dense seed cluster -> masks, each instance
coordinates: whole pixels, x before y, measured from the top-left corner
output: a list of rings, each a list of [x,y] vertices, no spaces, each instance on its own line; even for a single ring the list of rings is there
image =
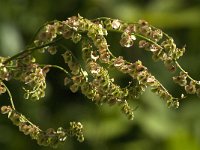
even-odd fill
[[[198,94],[196,95],[200,96],[200,87],[197,82],[192,80],[188,79],[188,73],[186,72],[180,72],[180,75],[173,77],[174,82],[175,82],[181,86],[182,86],[184,87],[187,94]]]
[[[165,100],[168,106],[178,108],[180,99],[186,97],[177,98],[173,97],[167,90],[143,64],[140,60],[134,62],[130,62],[124,59],[123,56],[114,56],[107,40],[107,35],[111,32],[118,32],[121,36],[119,43],[122,47],[129,48],[133,48],[136,44],[140,48],[152,53],[152,59],[156,61],[162,61],[167,69],[171,72],[179,70],[178,75],[173,77],[173,81],[185,89],[186,94],[196,94],[200,97],[200,81],[195,80],[181,67],[177,61],[185,53],[185,46],[178,49],[173,39],[161,30],[152,26],[147,22],[143,20],[133,23],[127,23],[117,19],[112,19],[104,17],[92,20],[89,20],[78,15],[71,17],[64,21],[54,21],[46,24],[38,31],[34,42],[34,46],[23,51],[11,57],[0,57],[0,94],[7,92],[10,98],[11,106],[2,106],[1,109],[2,114],[7,114],[9,119],[25,134],[36,140],[39,145],[55,147],[71,136],[75,136],[80,143],[84,140],[83,133],[83,125],[79,122],[70,122],[69,128],[65,128],[59,127],[57,130],[50,128],[44,131],[32,123],[23,115],[15,110],[11,93],[4,83],[4,81],[17,80],[24,83],[23,88],[25,92],[24,97],[27,99],[39,100],[45,96],[46,82],[45,80],[47,72],[53,67],[59,69],[65,73],[64,85],[68,87],[73,93],[80,92],[93,102],[99,105],[107,104],[112,105],[119,105],[123,113],[131,120],[135,117],[129,102],[140,97],[146,89],[148,87],[161,98]],[[54,64],[39,64],[32,55],[35,50],[43,53],[47,52],[52,55],[59,54],[58,51],[64,49],[63,42],[71,40],[74,44],[81,43],[80,53],[83,57],[80,61],[72,50],[66,49],[62,56],[66,65],[66,69]],[[131,79],[127,86],[122,87],[116,83],[114,78],[109,73],[111,67],[126,76],[130,76]]]
[[[29,135],[32,139],[36,140],[39,145],[54,147],[54,148],[58,146],[61,143],[65,141],[66,141],[67,137],[72,136],[70,137],[76,136],[78,141],[81,142],[85,141],[84,140],[83,133],[83,127],[81,123],[79,122],[70,122],[70,124],[69,128],[64,128],[60,127],[56,130],[55,130],[52,128],[50,128],[45,131],[43,131],[38,127],[33,124],[23,115],[15,110],[14,110],[9,106],[2,106],[1,109],[1,113],[3,114],[7,114],[9,119],[11,120],[13,124],[19,127],[19,131],[23,132],[25,135]]]

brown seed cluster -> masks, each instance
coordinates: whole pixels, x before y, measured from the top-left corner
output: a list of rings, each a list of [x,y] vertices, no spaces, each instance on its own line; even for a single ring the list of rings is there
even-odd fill
[[[54,147],[55,148],[60,144],[65,141],[66,141],[67,137],[71,137],[75,136],[79,142],[83,142],[84,141],[83,132],[83,125],[79,122],[70,122],[70,125],[68,129],[66,128],[59,127],[56,131],[52,128],[50,128],[45,131],[43,131],[35,125],[30,122],[25,116],[15,110],[14,110],[9,106],[2,106],[1,109],[1,113],[3,114],[7,114],[9,119],[11,120],[13,124],[19,127],[19,131],[23,132],[25,135],[29,135],[32,139],[36,140],[39,145],[46,146]]]
[[[9,81],[13,79],[24,83],[23,88],[25,92],[24,97],[27,99],[39,100],[45,96],[46,82],[46,75],[50,68],[54,67],[62,71],[67,75],[64,79],[64,85],[68,87],[74,93],[79,91],[93,102],[100,105],[104,104],[115,105],[120,105],[122,113],[126,115],[131,121],[134,117],[134,111],[129,104],[130,101],[140,97],[146,89],[148,87],[161,98],[165,100],[168,106],[177,108],[179,105],[179,98],[173,97],[140,60],[134,62],[130,62],[124,59],[123,56],[116,56],[113,54],[106,37],[110,31],[117,32],[121,35],[119,42],[122,47],[129,48],[133,48],[138,45],[139,48],[152,53],[152,59],[156,61],[162,61],[169,72],[174,72],[180,69],[179,74],[173,77],[173,81],[185,89],[186,94],[196,94],[200,97],[200,82],[194,79],[179,65],[177,61],[185,52],[185,46],[182,48],[177,48],[173,38],[168,35],[161,30],[149,24],[147,21],[141,20],[135,23],[128,23],[117,19],[105,18],[106,17],[90,20],[79,16],[73,16],[64,21],[55,21],[45,24],[38,32],[34,43],[34,47],[29,48],[11,57],[0,57],[0,95],[7,92],[10,98],[11,106],[2,106],[1,109],[2,114],[7,114],[9,119],[13,122],[14,125],[18,126],[20,131],[36,140],[39,145],[56,147],[70,136],[75,136],[80,143],[84,140],[83,133],[83,125],[79,122],[70,122],[69,128],[64,128],[60,127],[56,130],[51,128],[43,131],[33,124],[23,115],[15,110],[11,93],[4,83],[4,81]],[[38,63],[32,54],[36,50],[44,54],[49,53],[52,55],[59,55],[58,51],[65,49],[65,51],[62,55],[66,66],[64,67],[48,64],[46,65]],[[114,69],[119,72],[127,76],[131,77],[129,84],[122,87],[116,83],[114,78],[110,74],[110,68]],[[73,51],[65,48],[62,43],[70,40],[75,44],[81,43],[80,53],[82,57],[79,61]]]

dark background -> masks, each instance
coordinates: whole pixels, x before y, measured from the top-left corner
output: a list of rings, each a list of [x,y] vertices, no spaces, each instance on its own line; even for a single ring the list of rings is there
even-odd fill
[[[57,149],[60,150],[77,150],[81,149],[88,150],[184,150],[200,150],[200,100],[195,96],[189,96],[185,101],[181,102],[180,108],[175,110],[167,108],[165,103],[148,90],[145,93],[137,102],[132,102],[133,107],[139,104],[139,108],[135,112],[135,119],[132,121],[127,120],[120,112],[119,107],[101,106],[97,106],[83,96],[79,93],[73,94],[63,85],[63,75],[61,71],[53,70],[48,74],[47,81],[47,96],[42,100],[35,102],[23,99],[22,90],[18,82],[12,80],[8,85],[13,94],[16,105],[19,111],[23,113],[42,128],[65,126],[71,121],[80,121],[84,124],[85,139],[85,143],[79,143],[74,139],[69,139]],[[187,48],[185,55],[179,61],[182,65],[194,78],[199,79],[200,65],[199,59],[200,55],[200,0],[194,0],[123,0],[0,0],[0,56],[10,56],[17,53],[28,45],[37,29],[44,23],[55,19],[60,20],[66,20],[68,17],[79,14],[87,18],[91,19],[103,16],[114,18],[118,18],[130,22],[134,22],[140,19],[145,19],[153,25],[162,29],[174,38],[178,46],[181,47],[186,44]],[[116,48],[118,45],[117,40],[119,40],[117,35],[108,36],[108,40],[113,49],[113,53],[117,55],[122,55],[130,61],[140,59],[151,71],[175,96],[179,96],[182,90],[170,81],[173,74],[169,74],[160,62],[154,63],[151,59],[150,54],[135,47],[130,49]],[[48,150],[52,148],[41,147],[28,137],[19,132],[17,127],[13,126],[6,116],[0,115],[0,149],[3,150]],[[46,62],[55,63],[54,58],[43,54],[38,56],[38,60]],[[120,84],[127,83],[126,77],[113,72],[113,76]],[[8,104],[8,97],[4,95],[0,97],[0,104]],[[62,63],[63,59],[56,59],[58,63]],[[73,45],[69,48],[74,49]]]

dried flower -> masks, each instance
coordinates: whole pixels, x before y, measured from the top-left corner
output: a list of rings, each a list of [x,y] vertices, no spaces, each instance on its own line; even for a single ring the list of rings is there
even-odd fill
[[[196,84],[192,81],[187,85],[185,87],[185,91],[189,94],[195,94],[196,92]]]
[[[118,29],[120,27],[121,23],[120,24],[119,20],[115,19],[117,20],[113,20],[112,25],[113,30],[114,29]]]
[[[134,117],[133,109],[128,105],[128,100],[139,98],[148,87],[161,98],[166,101],[168,107],[179,108],[179,98],[174,98],[157,79],[156,77],[151,74],[147,67],[144,66],[140,60],[134,62],[130,62],[124,59],[123,56],[115,56],[111,46],[107,42],[107,35],[109,31],[115,31],[121,34],[120,43],[122,47],[127,47],[138,46],[148,51],[152,52],[152,59],[164,62],[165,67],[170,71],[175,71],[176,67],[181,71],[178,75],[173,77],[173,81],[180,86],[184,87],[187,94],[196,94],[200,97],[200,82],[195,80],[183,70],[177,61],[185,52],[185,46],[178,49],[173,39],[161,30],[154,27],[144,20],[140,20],[136,23],[127,23],[117,19],[101,18],[90,20],[79,16],[73,16],[64,21],[55,21],[44,25],[38,33],[34,42],[34,47],[29,48],[11,57],[0,57],[0,94],[7,92],[10,98],[11,106],[1,106],[1,113],[7,115],[14,125],[18,126],[19,130],[33,139],[36,140],[39,145],[48,146],[55,148],[69,137],[75,137],[80,142],[84,142],[83,131],[83,125],[79,122],[70,122],[69,128],[61,127],[57,129],[49,128],[43,131],[15,109],[10,91],[3,82],[13,79],[23,82],[24,98],[29,99],[38,100],[45,96],[46,82],[46,75],[50,67],[58,68],[65,73],[64,86],[69,85],[69,89],[74,93],[80,89],[80,92],[93,102],[99,105],[107,104],[112,105],[120,105],[122,113],[124,113],[131,121]],[[57,50],[61,49],[65,49],[64,42],[59,40],[70,40],[75,44],[82,43],[81,51],[82,59],[76,58],[76,52],[69,50],[62,54],[67,70],[60,66],[52,65],[40,65],[32,55],[36,49],[43,53],[47,51],[52,55],[57,54]],[[113,78],[110,72],[110,67],[132,78],[130,82],[122,87],[117,84],[117,78]],[[180,99],[186,98],[182,94]]]
[[[180,72],[180,75],[178,76],[173,77],[173,81],[181,86],[186,86],[187,82],[187,75],[189,75],[185,72]]]

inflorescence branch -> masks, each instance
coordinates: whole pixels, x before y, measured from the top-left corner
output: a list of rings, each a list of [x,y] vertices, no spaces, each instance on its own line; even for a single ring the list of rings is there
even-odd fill
[[[60,127],[56,130],[50,128],[44,131],[30,121],[23,115],[16,110],[14,104],[12,96],[10,91],[5,84],[4,81],[16,80],[24,83],[24,99],[39,100],[45,96],[46,82],[46,75],[51,68],[59,69],[65,73],[64,84],[74,93],[79,91],[85,96],[93,102],[99,105],[107,104],[112,105],[118,105],[123,113],[131,120],[134,118],[134,109],[129,105],[129,101],[139,98],[148,87],[161,98],[167,102],[168,107],[173,107],[178,108],[179,104],[179,100],[185,98],[184,96],[177,98],[173,97],[161,83],[150,72],[147,67],[145,67],[139,59],[135,62],[130,62],[124,59],[123,56],[115,56],[109,47],[106,37],[109,32],[116,32],[121,35],[119,43],[122,47],[133,48],[137,41],[139,47],[152,53],[152,59],[156,61],[160,60],[170,72],[174,72],[178,69],[180,70],[179,75],[173,77],[173,81],[184,88],[187,94],[196,94],[200,97],[200,81],[194,80],[180,65],[177,60],[185,53],[185,46],[179,49],[174,42],[173,38],[168,35],[161,30],[151,25],[147,22],[143,20],[133,23],[124,22],[120,20],[103,17],[92,20],[84,18],[79,15],[71,17],[64,21],[59,21],[55,20],[45,24],[36,32],[34,40],[30,47],[19,53],[11,57],[0,57],[0,94],[7,92],[10,100],[10,105],[1,107],[2,114],[7,114],[9,119],[26,135],[30,135],[31,138],[36,140],[38,144],[46,146],[56,147],[70,136],[75,136],[80,143],[84,140],[83,133],[83,125],[79,122],[70,122],[69,128],[64,128]],[[42,53],[48,52],[52,55],[59,54],[63,59],[63,63],[67,64],[66,69],[55,64],[39,64],[33,56],[33,54],[36,50]],[[109,71],[110,66],[118,71],[132,78],[128,85],[123,87],[115,83],[115,79],[110,76]],[[82,46],[80,52],[82,56],[82,60],[77,59],[77,56],[70,50],[65,48],[64,42],[70,40],[76,44],[80,42]],[[66,51],[60,55],[57,51]]]

